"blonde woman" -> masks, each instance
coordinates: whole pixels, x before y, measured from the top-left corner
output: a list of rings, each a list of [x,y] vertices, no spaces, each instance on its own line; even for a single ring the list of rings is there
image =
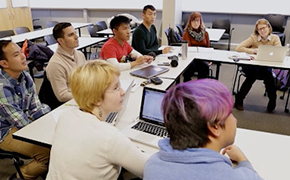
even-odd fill
[[[75,100],[79,107],[69,109],[60,116],[55,132],[54,140],[52,145],[48,176],[47,180],[62,180],[66,179],[75,180],[92,179],[113,180],[118,178],[122,166],[123,168],[142,178],[145,162],[148,156],[140,151],[131,141],[116,128],[105,122],[107,115],[111,112],[121,111],[123,97],[125,92],[120,86],[119,78],[120,72],[112,65],[104,61],[92,61],[74,70],[70,76],[69,81],[72,93]]]
[[[243,101],[250,90],[254,82],[258,79],[264,80],[264,82],[269,100],[267,107],[267,112],[271,112],[275,109],[276,105],[276,88],[274,82],[274,78],[272,75],[272,70],[271,68],[255,66],[248,66],[244,65],[242,68],[246,75],[246,78],[241,87],[241,88],[236,96],[235,102],[235,106],[239,111],[244,109],[243,105]],[[236,49],[239,52],[245,52],[249,54],[257,54],[259,45],[266,45],[281,46],[280,40],[278,36],[272,33],[272,28],[269,22],[265,19],[259,19],[256,23],[254,33],[247,39],[240,44]]]

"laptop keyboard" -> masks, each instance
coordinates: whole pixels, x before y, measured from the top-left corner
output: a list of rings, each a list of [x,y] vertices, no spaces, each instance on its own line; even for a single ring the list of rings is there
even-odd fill
[[[144,122],[140,122],[142,121],[139,122],[132,127],[132,129],[134,129],[147,133],[162,137],[168,137],[168,133],[165,128],[166,127],[163,127],[156,125]]]
[[[113,112],[109,114],[106,120],[107,123],[112,123],[115,119],[116,115],[117,117],[118,112]]]

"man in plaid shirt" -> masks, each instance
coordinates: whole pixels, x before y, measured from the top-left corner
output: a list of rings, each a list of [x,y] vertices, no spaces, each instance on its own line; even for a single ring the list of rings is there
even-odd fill
[[[47,170],[50,149],[46,148],[29,143],[13,139],[12,134],[41,116],[50,111],[50,108],[46,105],[41,103],[38,97],[34,83],[30,75],[25,71],[27,68],[27,63],[25,55],[21,51],[19,46],[9,40],[2,40],[0,43],[0,116],[0,148],[6,151],[16,152],[32,158],[33,160],[28,164],[21,167],[21,171],[25,179],[35,179],[39,176],[44,174]],[[8,179],[19,177],[19,175],[15,174]]]

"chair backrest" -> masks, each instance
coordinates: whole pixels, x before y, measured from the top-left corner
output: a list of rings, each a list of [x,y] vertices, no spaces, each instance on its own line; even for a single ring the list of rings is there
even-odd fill
[[[272,27],[273,32],[282,32],[283,34],[284,30],[284,27],[283,27],[286,21],[286,16],[279,14],[266,14],[265,17],[265,19],[267,19],[271,25]]]
[[[56,21],[47,21],[46,23],[48,27],[53,27],[60,22]]]
[[[27,27],[17,27],[15,28],[14,29],[17,34],[18,34],[27,33],[25,32],[30,32],[30,29]]]
[[[102,31],[103,30],[108,28],[106,22],[104,21],[99,21],[94,24],[101,26],[102,27]]]
[[[230,34],[231,32],[231,21],[228,19],[215,19],[217,20],[213,20],[212,24],[212,28],[221,29],[225,29],[225,33],[226,33]]]
[[[183,28],[181,24],[176,24],[176,26],[179,32],[179,34],[182,38],[184,32]]]
[[[87,29],[91,37],[99,37],[101,36],[96,33],[97,32],[103,30],[103,28],[99,25],[94,24],[96,25],[91,25],[87,26]]]
[[[44,38],[45,42],[46,40],[47,45],[50,45],[58,43],[57,42],[53,36],[54,35],[48,35],[44,36]]]
[[[0,31],[0,38],[11,36],[15,35],[14,31],[12,30],[3,30],[5,31]]]
[[[44,72],[44,75],[42,84],[39,91],[39,98],[41,102],[47,104],[51,109],[52,110],[63,104],[62,102],[58,101],[58,100],[55,95],[52,88],[51,84],[46,75],[46,72]]]

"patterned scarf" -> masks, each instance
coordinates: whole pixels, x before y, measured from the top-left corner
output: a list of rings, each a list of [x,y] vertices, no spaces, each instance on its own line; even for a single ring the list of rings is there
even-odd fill
[[[196,31],[192,31],[189,27],[188,30],[188,31],[192,38],[194,38],[196,41],[201,42],[204,38],[204,33],[205,31],[201,29],[201,31],[197,33]]]

